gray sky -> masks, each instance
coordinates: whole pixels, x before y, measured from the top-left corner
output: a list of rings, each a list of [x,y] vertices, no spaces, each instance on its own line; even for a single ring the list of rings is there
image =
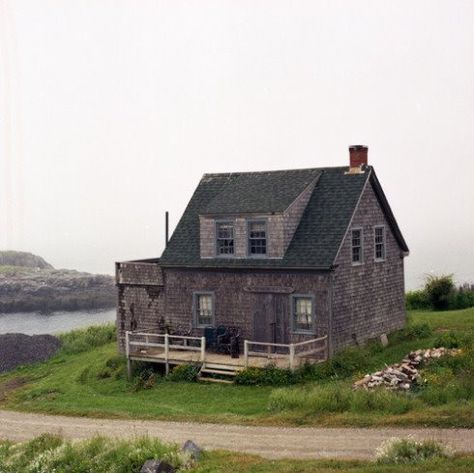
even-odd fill
[[[56,266],[99,272],[112,272],[114,260],[159,256],[164,244],[164,210],[170,210],[173,229],[202,173],[345,165],[348,161],[348,144],[369,145],[369,163],[373,164],[412,252],[406,262],[408,288],[419,286],[425,272],[454,272],[459,281],[474,281],[474,1],[241,1],[0,0],[0,159],[0,248],[24,249],[41,255]]]

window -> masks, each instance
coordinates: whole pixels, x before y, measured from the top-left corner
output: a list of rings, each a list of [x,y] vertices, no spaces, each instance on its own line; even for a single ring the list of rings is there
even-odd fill
[[[250,256],[262,256],[266,255],[267,250],[266,227],[266,221],[250,221],[248,224],[248,251]]]
[[[363,264],[362,241],[363,236],[362,228],[353,228],[351,234],[352,256],[352,264]]]
[[[374,229],[375,254],[375,261],[381,261],[385,260],[385,226],[375,226]]]
[[[193,303],[194,307],[194,317],[196,327],[201,327],[212,326],[214,323],[214,297],[213,293],[194,293],[194,299]]]
[[[216,226],[216,233],[217,237],[216,242],[216,251],[218,256],[227,255],[234,255],[234,226],[232,222],[218,222]]]
[[[292,328],[294,332],[310,333],[314,332],[315,319],[314,314],[314,297],[310,295],[294,295],[291,297],[292,309]]]

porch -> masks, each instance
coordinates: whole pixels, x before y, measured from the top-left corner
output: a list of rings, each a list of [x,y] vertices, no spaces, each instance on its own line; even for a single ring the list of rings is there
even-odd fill
[[[283,368],[293,370],[305,363],[315,363],[325,361],[328,356],[328,345],[326,336],[290,344],[272,343],[243,340],[243,352],[237,359],[229,354],[218,353],[206,347],[206,338],[158,333],[151,331],[141,330],[139,331],[126,331],[125,336],[125,349],[127,360],[128,377],[132,375],[132,361],[143,361],[164,364],[166,373],[169,373],[170,367],[182,364],[201,364],[201,373],[207,373],[213,375],[235,376],[237,372],[248,367],[262,368],[270,364]]]

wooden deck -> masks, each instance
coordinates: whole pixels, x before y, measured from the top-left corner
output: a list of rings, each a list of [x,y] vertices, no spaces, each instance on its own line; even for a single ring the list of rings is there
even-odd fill
[[[201,372],[207,370],[216,374],[216,370],[231,370],[234,374],[241,369],[252,367],[262,368],[271,364],[279,368],[288,368],[293,370],[302,364],[308,362],[313,363],[327,360],[327,336],[291,344],[281,344],[244,340],[244,353],[237,358],[233,358],[229,355],[216,353],[208,348],[204,337],[193,337],[141,331],[142,332],[126,332],[126,351],[127,363],[129,378],[131,374],[131,361],[138,361],[152,362],[165,364],[167,374],[171,367],[182,364],[199,363],[201,367]]]
[[[217,365],[230,366],[243,369],[245,368],[245,360],[242,354],[237,358],[233,358],[229,355],[220,354],[208,351],[206,351],[204,362]],[[248,358],[248,366],[262,368],[270,364],[272,364],[280,368],[289,368],[289,362],[288,357],[276,356],[269,355],[262,353],[262,356],[253,356]],[[168,355],[168,363],[172,365],[196,363],[202,363],[200,352],[193,351],[169,350]],[[164,350],[156,349],[143,349],[134,352],[130,352],[129,357],[131,360],[161,363],[166,364],[166,355]]]

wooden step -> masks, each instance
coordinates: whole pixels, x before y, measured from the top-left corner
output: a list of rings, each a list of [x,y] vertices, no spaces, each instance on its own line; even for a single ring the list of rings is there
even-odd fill
[[[235,376],[237,375],[237,371],[224,370],[212,369],[207,368],[207,365],[206,367],[201,369],[201,373],[208,373],[221,375],[228,376]]]
[[[210,382],[228,384],[233,384],[233,381],[229,380],[215,378],[199,376],[198,379],[199,381]]]
[[[231,371],[239,371],[244,369],[244,367],[240,366],[225,364],[212,363],[204,362],[204,367],[212,369],[226,370]]]

